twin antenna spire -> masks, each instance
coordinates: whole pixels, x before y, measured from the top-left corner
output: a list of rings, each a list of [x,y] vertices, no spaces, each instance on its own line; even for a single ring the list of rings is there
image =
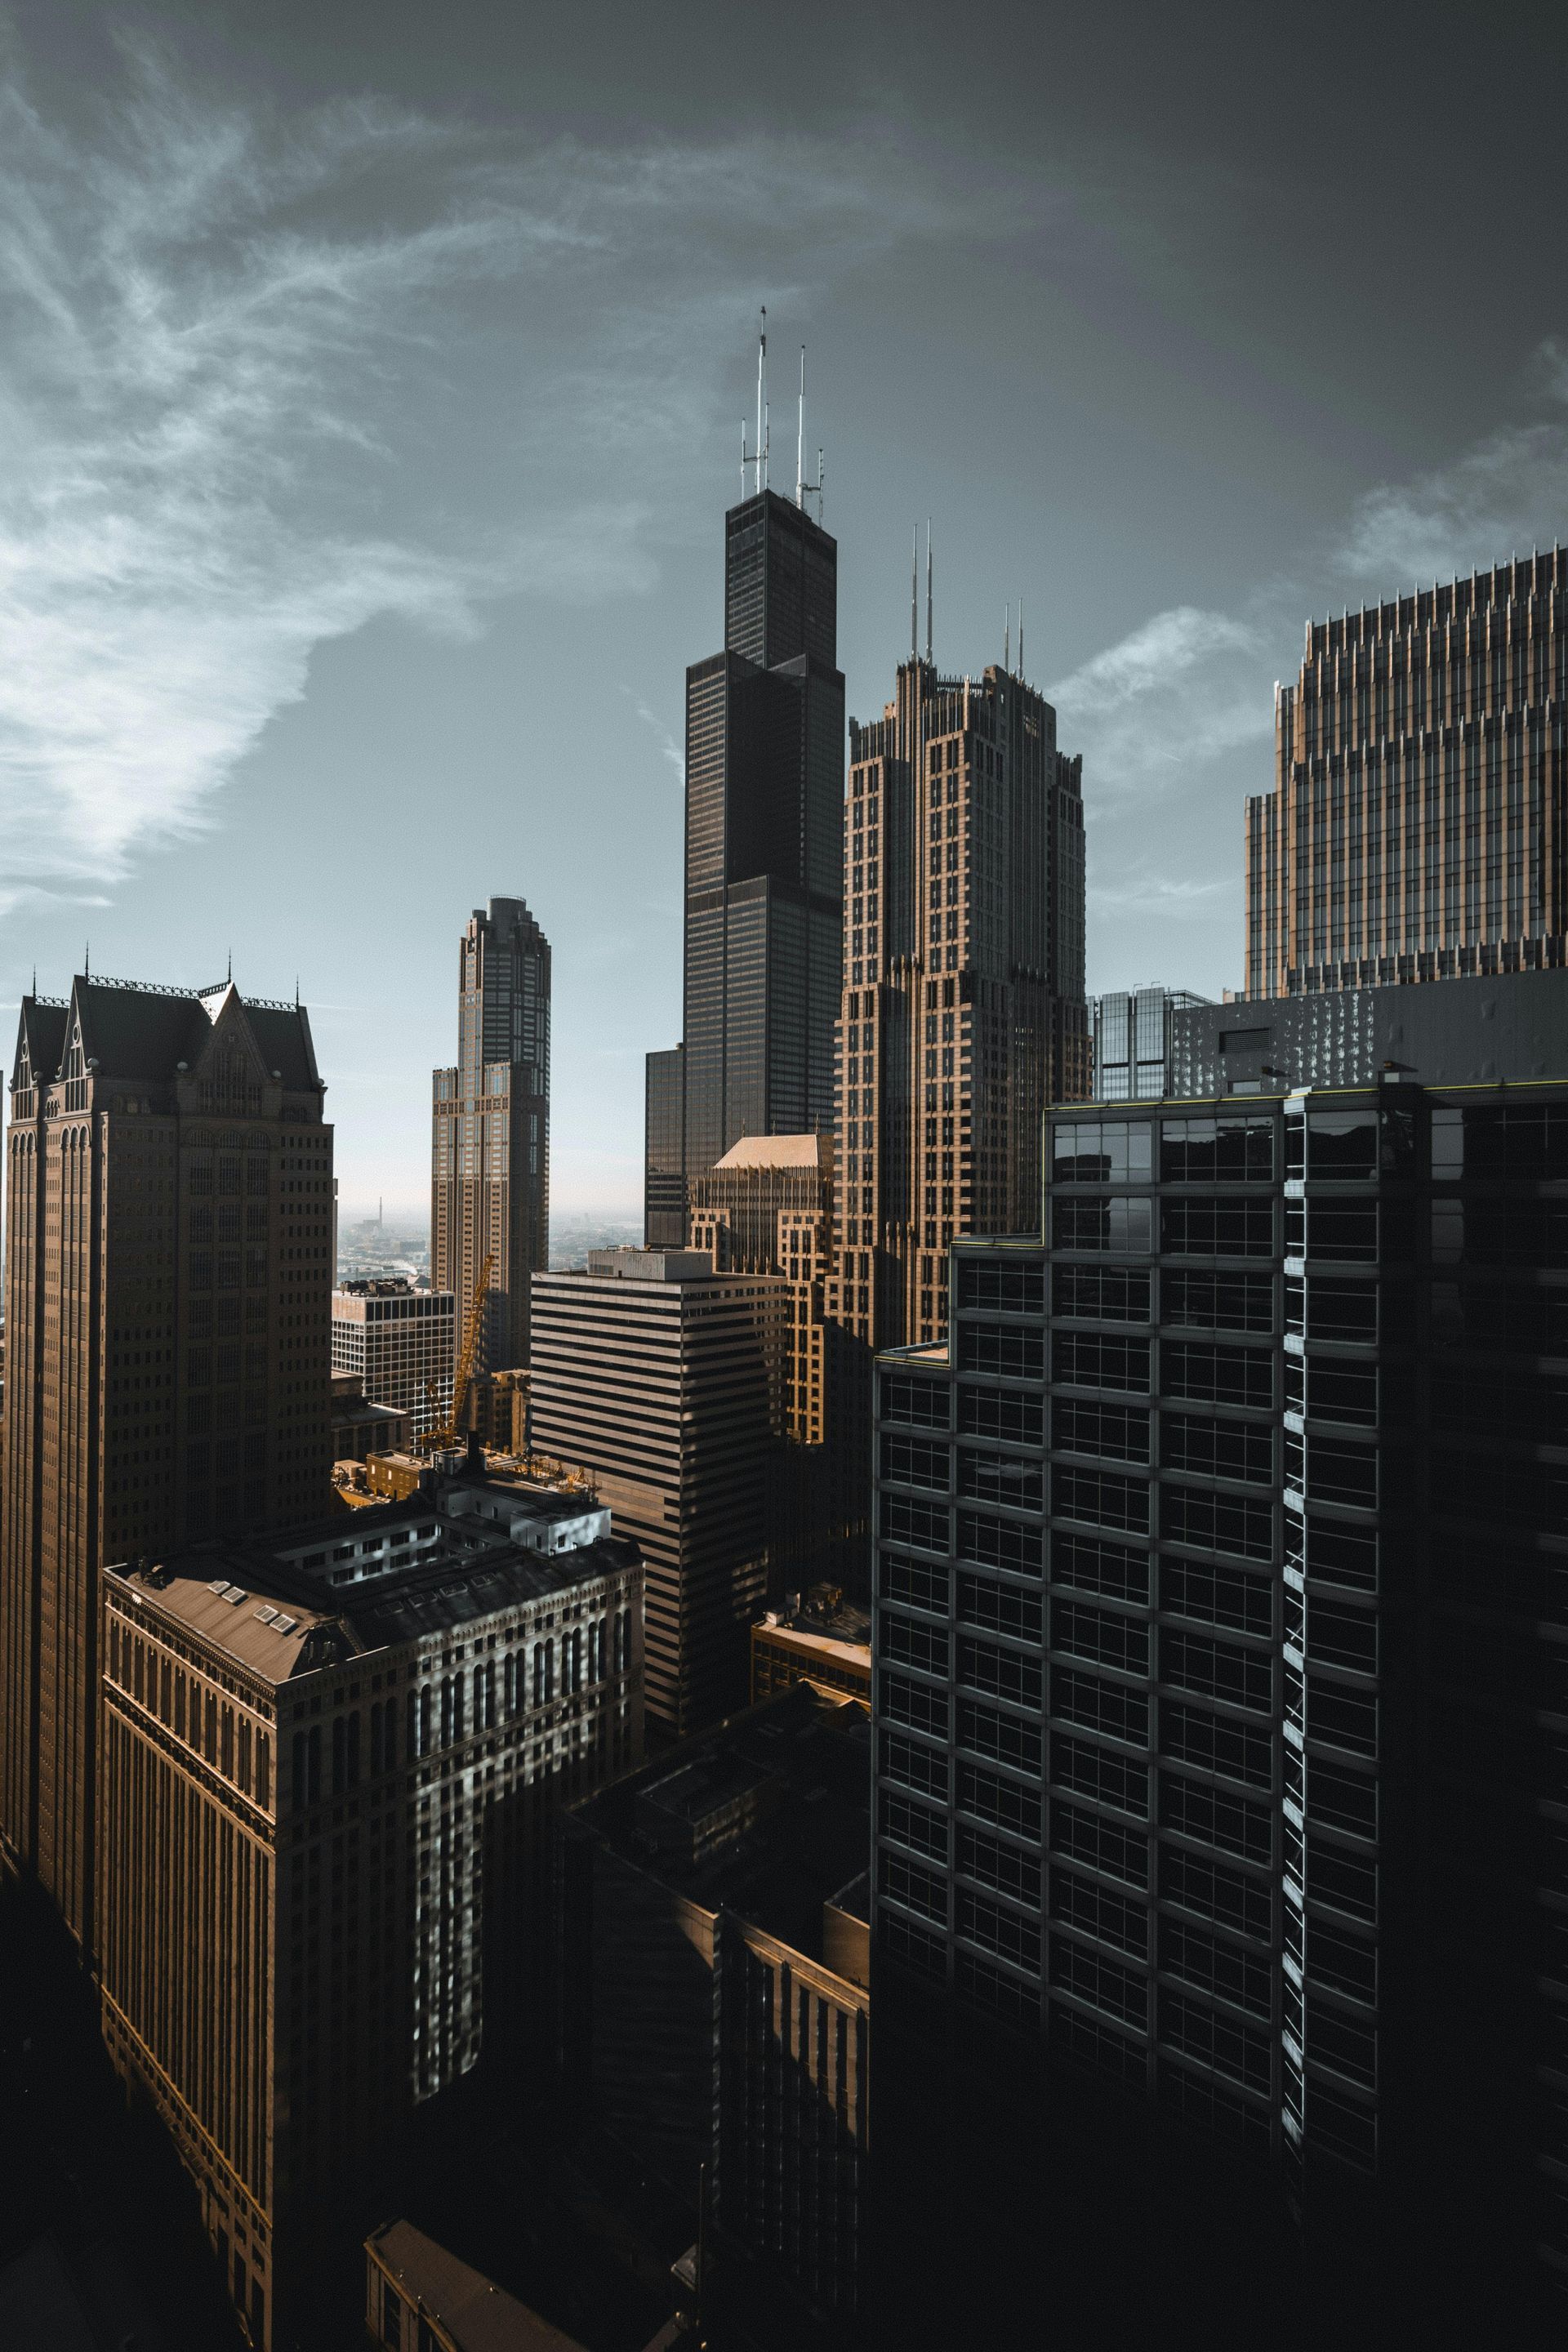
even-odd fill
[[[742,420],[741,471],[742,500],[747,495],[747,470],[752,469],[752,496],[759,496],[769,488],[771,426],[767,383],[767,346],[765,305],[760,314],[755,433],[754,446],[748,447],[746,421]],[[816,481],[806,479],[804,462],[804,423],[805,345],[801,345],[797,417],[797,452],[795,505],[804,511],[808,496],[818,499],[818,522],[823,520],[825,485],[824,450],[819,445]]]

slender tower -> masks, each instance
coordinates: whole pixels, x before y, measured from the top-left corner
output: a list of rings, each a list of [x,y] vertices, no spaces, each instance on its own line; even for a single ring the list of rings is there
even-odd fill
[[[932,660],[931,559],[928,541],[926,658],[918,656],[918,547],[911,577],[910,651],[880,721],[850,727],[850,779],[845,852],[845,963],[840,1038],[837,1266],[828,1312],[870,1348],[934,1341],[946,1327],[946,1246],[958,1234],[1034,1233],[1040,1220],[1040,1119],[1048,1103],[1081,1095],[1089,1074],[1084,971],[1084,846],[1080,761],[1058,751],[1055,709],[1006,664],[978,678],[941,677]]]
[[[708,1173],[742,1137],[828,1131],[833,1124],[833,1034],[842,980],[844,680],[837,666],[837,543],[805,509],[822,482],[804,480],[804,414],[798,422],[795,500],[768,489],[766,379],[759,370],[757,450],[745,457],[757,487],[725,516],[725,649],[688,670],[684,1046],[649,1056],[647,1229],[649,1245],[678,1246],[684,1239],[685,1186]],[[679,1150],[679,1183],[670,1163]]]
[[[528,1362],[530,1281],[548,1264],[551,950],[523,899],[501,898],[473,911],[459,949],[459,1063],[434,1073],[431,1246],[433,1288],[455,1293],[457,1343],[459,1350],[486,1257],[494,1255],[474,1369],[497,1370]]]

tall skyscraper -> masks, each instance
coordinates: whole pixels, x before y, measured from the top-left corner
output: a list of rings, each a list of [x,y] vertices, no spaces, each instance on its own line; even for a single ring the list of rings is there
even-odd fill
[[[192,992],[80,976],[68,1002],[24,998],[12,1078],[7,1162],[4,1528],[0,1562],[0,1829],[13,1862],[36,1874],[80,1942],[91,1946],[100,1568],[104,1564],[234,1528],[275,1526],[324,1507],[330,1494],[329,1363],[332,1143],[304,1008],[243,998],[232,983]]]
[[[706,1727],[746,1700],[748,1633],[766,1598],[772,1457],[777,1435],[788,1287],[778,1275],[715,1273],[707,1253],[591,1250],[586,1271],[543,1274],[535,1280],[531,1415],[534,1444],[555,1459],[587,1469],[621,1530],[639,1542],[645,1558],[647,1709],[650,1729],[669,1739]]]
[[[932,1341],[946,1328],[945,1249],[967,1232],[1028,1233],[1039,1228],[1039,1124],[1047,1104],[1084,1092],[1089,1062],[1084,979],[1084,857],[1080,761],[1058,751],[1055,709],[1011,671],[993,667],[979,679],[941,677],[928,655],[899,668],[895,698],[877,723],[851,727],[851,771],[846,846],[846,981],[840,1022],[838,1254],[829,1312],[871,1347]]]
[[[224,2279],[258,2350],[349,2338],[332,2287],[353,2317],[362,2235],[396,2189],[413,2118],[457,2086],[538,1999],[524,1954],[542,1950],[551,1811],[640,1761],[640,1569],[636,1547],[612,1535],[608,1513],[580,1497],[464,1475],[426,1484],[411,1499],[291,1528],[286,1540],[220,1542],[105,1571],[100,1973],[105,2037],[116,2067],[153,2105],[193,2177]]]
[[[459,948],[459,1065],[433,1073],[432,1286],[454,1293],[459,1349],[487,1255],[494,1258],[475,1362],[479,1370],[524,1365],[528,1360],[531,1276],[548,1265],[551,950],[538,922],[521,898],[492,898],[488,911],[474,909]]]
[[[726,515],[725,649],[688,671],[682,1161],[687,1181],[710,1170],[742,1136],[831,1129],[833,1121],[833,1032],[841,979],[844,690],[836,646],[837,543],[801,508],[765,489]],[[649,1057],[649,1214],[654,1171],[668,1166],[672,1067],[666,1055]]]
[[[1563,734],[1568,687],[1568,553],[1559,548],[1333,620],[1310,624],[1299,684],[1276,688],[1276,785],[1247,802],[1246,990],[1251,995],[1556,966],[1568,960],[1568,753]]]
[[[1568,2282],[1568,972],[1177,1009],[1172,1022],[1177,1095],[1052,1112],[1046,1239],[956,1245],[951,1342],[879,1364],[876,1973],[879,2144],[900,2154],[887,2210],[942,2223],[1025,2311],[1039,2294],[1033,2235],[1005,2241],[1047,2202],[1064,2249],[1050,2283],[1062,2326],[1142,2338],[1124,2304],[1130,2285],[1165,2315],[1172,2277],[1240,2276],[1267,2241],[1268,2207],[1305,2231],[1288,2270],[1251,2280],[1271,2301],[1246,2340],[1286,2340],[1307,2260],[1312,2344],[1393,2310],[1441,2342],[1556,2340]],[[959,2183],[984,2207],[1002,2172],[1000,2241],[977,2245],[945,2200]],[[1197,2148],[1226,2150],[1236,2189],[1205,2201]],[[1152,2153],[1138,2133],[1152,2114],[1187,2147]],[[1230,2231],[1228,2260],[1199,2234]]]

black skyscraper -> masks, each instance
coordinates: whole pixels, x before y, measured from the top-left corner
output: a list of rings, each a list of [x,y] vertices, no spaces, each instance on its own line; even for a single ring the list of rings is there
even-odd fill
[[[685,1178],[706,1172],[742,1136],[827,1129],[832,1125],[834,1029],[841,984],[844,733],[844,684],[836,664],[837,543],[798,507],[767,490],[731,509],[726,519],[725,650],[688,670],[686,871],[682,1150]],[[649,1244],[683,1241],[684,1206],[669,1197],[667,1139],[676,1125],[668,1094],[675,1066],[658,1056],[649,1088],[662,1133],[649,1136],[648,1167],[667,1178],[649,1192]]]
[[[965,2245],[956,2292],[999,2291],[1005,2342],[1047,2294],[1061,2344],[1128,2340],[1148,2311],[1208,2342],[1561,2342],[1568,2233],[1568,974],[1548,972],[1177,1009],[1164,1098],[1059,1108],[1048,1115],[1045,1239],[956,1244],[950,1343],[879,1359],[876,1680],[878,1832],[872,1954],[879,2174],[892,2288],[916,2281],[921,2244]],[[1217,2183],[1203,2142],[1234,2166]],[[1051,2212],[1049,2270],[1036,2231]]]

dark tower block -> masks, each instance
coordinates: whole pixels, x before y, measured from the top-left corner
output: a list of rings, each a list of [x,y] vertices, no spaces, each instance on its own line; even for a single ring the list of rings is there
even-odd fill
[[[844,687],[836,661],[837,543],[798,507],[766,490],[732,509],[726,519],[726,648],[688,672],[686,877],[682,1152],[687,1183],[706,1174],[742,1136],[827,1130],[833,1124],[833,1033],[841,988]],[[649,1076],[649,1170],[669,1129],[668,1056]]]

